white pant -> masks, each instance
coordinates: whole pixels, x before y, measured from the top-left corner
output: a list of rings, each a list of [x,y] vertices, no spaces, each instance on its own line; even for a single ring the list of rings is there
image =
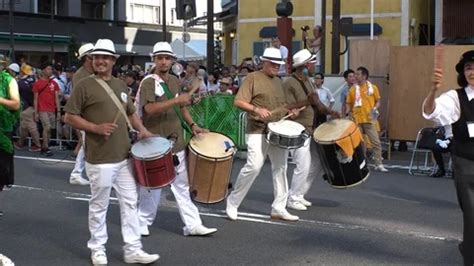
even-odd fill
[[[267,154],[270,159],[272,170],[274,194],[274,200],[272,204],[272,210],[279,212],[286,210],[286,205],[288,193],[288,186],[286,174],[288,151],[268,143],[263,134],[246,134],[247,148],[247,162],[241,170],[234,186],[234,189],[228,197],[227,203],[237,208],[239,207],[254,181],[259,174],[264,164]]]
[[[184,150],[177,153],[180,163],[175,169],[176,173],[176,179],[171,184],[171,190],[176,200],[181,219],[188,230],[192,230],[197,226],[202,224],[199,214],[199,210],[192,201],[190,196],[189,187],[188,175],[186,163],[186,154]],[[144,226],[148,226],[152,225],[156,217],[159,203],[160,201],[161,189],[155,189],[151,190],[145,187],[139,186],[139,215],[140,225]]]
[[[70,175],[70,178],[75,178],[80,177],[80,178],[84,177],[82,175],[85,169],[85,154],[84,150],[85,136],[85,132],[81,130],[80,133],[81,131],[82,144],[76,158],[75,163],[74,169],[72,171]]]
[[[292,178],[291,187],[289,191],[289,196],[288,201],[297,201],[301,198],[307,193],[310,188],[312,183],[316,176],[322,176],[323,173],[320,159],[316,149],[316,144],[310,137],[305,144],[306,145],[294,150],[290,151],[294,162],[295,162],[296,166],[294,170]]]
[[[123,240],[125,244],[123,248],[126,255],[142,248],[139,229],[139,221],[137,213],[137,187],[131,171],[131,164],[128,159],[118,163],[96,164],[86,163],[86,171],[90,181],[91,191],[92,195],[89,204],[89,229],[91,234],[91,238],[88,242],[88,248],[94,251],[99,250],[105,250],[104,246],[108,239],[106,221],[106,216],[109,204],[110,195],[112,188],[115,190],[119,203],[121,218],[121,228]]]

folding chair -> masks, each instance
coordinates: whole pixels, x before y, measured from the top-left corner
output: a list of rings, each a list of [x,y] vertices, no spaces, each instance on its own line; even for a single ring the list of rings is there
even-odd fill
[[[430,164],[429,160],[432,150],[436,144],[436,139],[440,138],[437,133],[441,127],[427,127],[423,128],[418,132],[413,151],[408,172],[412,175],[416,175],[418,174],[425,175],[429,175],[433,170],[434,164],[432,159]],[[417,153],[424,153],[424,162],[421,166],[418,156],[417,158]]]

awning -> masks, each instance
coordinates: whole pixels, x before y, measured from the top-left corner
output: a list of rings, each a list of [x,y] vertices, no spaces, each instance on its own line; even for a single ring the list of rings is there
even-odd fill
[[[13,33],[14,40],[15,42],[38,43],[50,43],[51,41],[51,35],[42,34],[24,33]],[[59,35],[54,35],[53,38],[53,42],[59,44],[69,44],[71,40],[71,36]],[[10,42],[10,33],[8,32],[0,32],[0,42]]]
[[[188,61],[203,60],[206,58],[206,49],[202,49],[202,46],[203,47],[201,43],[205,43],[208,41],[204,40],[191,40],[189,43],[185,44],[181,39],[177,38],[171,44],[171,46],[173,50],[179,59]]]

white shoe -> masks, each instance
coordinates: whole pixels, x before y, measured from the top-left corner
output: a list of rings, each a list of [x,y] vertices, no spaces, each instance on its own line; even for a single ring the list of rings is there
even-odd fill
[[[373,169],[376,171],[383,172],[388,172],[388,170],[381,164],[377,166]]]
[[[233,206],[227,201],[226,208],[226,213],[229,219],[233,221],[237,220],[238,217],[238,213],[237,208]]]
[[[147,225],[143,225],[145,226],[140,226],[139,230],[141,235],[141,236],[146,237],[150,235],[149,230]]]
[[[183,235],[186,236],[203,236],[210,235],[218,231],[217,230],[216,228],[208,228],[203,225],[199,225],[190,230],[188,230],[185,226],[183,229]]]
[[[307,200],[303,197],[300,197],[298,200],[300,203],[307,207],[308,207],[312,206],[312,202],[311,202]]]
[[[73,185],[89,185],[90,183],[89,181],[81,177],[75,176],[71,176],[70,179],[69,183]]]
[[[96,250],[98,251],[92,251],[91,257],[92,263],[94,266],[99,265],[106,265],[108,264],[107,257],[105,251],[101,250]]]
[[[296,210],[303,211],[307,210],[307,207],[300,202],[298,201],[288,201],[287,206],[288,208]]]
[[[291,214],[287,211],[286,210],[282,211],[273,211],[272,209],[271,215],[271,219],[283,220],[286,221],[298,221],[299,219],[299,217]]]
[[[160,256],[157,254],[149,254],[142,250],[139,250],[131,254],[125,255],[124,254],[124,259],[125,263],[132,264],[132,263],[141,264],[149,264],[154,262],[158,260]]]

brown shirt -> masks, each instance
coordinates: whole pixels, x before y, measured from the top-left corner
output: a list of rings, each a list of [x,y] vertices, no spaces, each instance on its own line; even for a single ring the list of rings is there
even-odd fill
[[[255,113],[248,113],[247,133],[254,133],[259,134],[264,133],[266,126],[268,122],[276,121],[283,117],[287,112],[288,110],[283,107],[287,104],[286,103],[281,80],[277,77],[271,78],[261,71],[258,71],[248,74],[237,94],[234,100],[241,100],[261,108],[265,108],[271,111],[275,110],[267,121],[261,121]]]
[[[299,82],[296,77],[292,76],[288,78],[283,82],[283,87],[287,103],[292,104],[304,101],[308,99],[308,97],[304,89]],[[314,113],[312,106],[308,106],[300,112],[299,116],[293,120],[303,125],[306,129],[311,131],[313,123]],[[304,83],[308,94],[312,92],[312,88],[309,80],[307,78]]]
[[[175,153],[184,150],[186,146],[183,135],[183,130],[180,120],[173,107],[164,112],[159,114],[148,115],[143,111],[143,122],[145,127],[151,132],[155,134],[159,134],[161,136],[167,138],[172,135],[176,135],[177,140],[173,147],[173,152]],[[166,94],[158,95],[155,94],[155,79],[151,78],[147,78],[142,82],[140,90],[140,101],[143,106],[149,103],[160,102],[168,101]],[[167,85],[170,91],[173,96],[180,92],[180,87],[179,80],[174,76],[170,75]]]
[[[119,113],[118,109],[103,87],[92,77],[86,77],[79,81],[75,87],[70,98],[65,107],[66,112],[76,115],[80,115],[86,120],[95,124],[108,123],[112,123]],[[126,121],[123,115],[119,114],[117,122],[118,128],[106,139],[104,136],[89,132],[86,132],[85,147],[85,153],[86,161],[92,164],[113,163],[119,162],[124,160],[128,157],[129,151],[131,146]],[[128,89],[124,82],[117,78],[113,78],[107,83],[115,93],[115,95],[124,106],[127,115],[132,115],[135,111],[134,107],[129,94]]]

